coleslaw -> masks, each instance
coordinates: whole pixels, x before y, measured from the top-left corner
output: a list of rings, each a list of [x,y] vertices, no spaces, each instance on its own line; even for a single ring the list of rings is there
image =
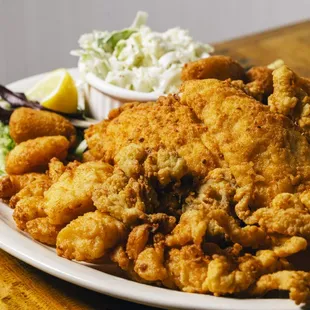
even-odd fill
[[[152,31],[146,24],[148,15],[144,12],[138,12],[134,22],[131,27],[118,31],[109,32],[105,31],[95,31],[92,33],[82,35],[79,40],[80,50],[71,51],[71,55],[79,56],[78,66],[83,78],[87,72],[91,72],[100,78],[111,84],[127,89],[142,92],[154,92],[160,94],[165,94],[177,91],[181,83],[180,77],[182,68],[185,63],[199,59],[208,57],[209,53],[213,52],[213,47],[209,45],[194,41],[189,35],[188,31],[178,28],[173,28],[161,33]]]

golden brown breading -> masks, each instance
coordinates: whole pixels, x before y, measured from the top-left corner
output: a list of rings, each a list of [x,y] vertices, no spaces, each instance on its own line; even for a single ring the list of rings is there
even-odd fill
[[[49,162],[53,157],[63,160],[66,158],[69,146],[69,141],[65,137],[61,136],[51,136],[47,137],[41,137],[23,142],[16,146],[8,155],[6,159],[6,172],[9,174],[23,174],[29,172],[43,171],[46,170]]]
[[[132,260],[136,260],[138,256],[144,249],[145,248],[149,238],[152,227],[150,224],[143,224],[133,228],[128,237],[127,243],[126,246],[126,250],[128,257]]]
[[[60,115],[49,111],[44,111],[34,110],[30,108],[21,108],[15,109],[10,118],[9,126],[10,130],[10,134],[13,139],[16,143],[20,143],[25,141],[39,137],[48,136],[56,136],[60,135],[66,137],[70,141],[70,145],[73,146],[76,142],[76,132],[75,128],[67,119]]]
[[[115,157],[115,162],[121,170],[123,170],[127,177],[139,178],[140,175],[144,175],[148,179],[157,181],[163,187],[172,182],[178,182],[187,174],[188,169],[184,158],[180,157],[176,151],[171,151],[161,148],[156,151],[148,152],[144,149],[142,145],[132,143],[120,150]]]
[[[147,247],[139,253],[134,265],[134,271],[143,279],[150,282],[154,282],[159,281],[164,282],[168,278],[168,274],[167,270],[164,265],[164,242],[159,242],[154,245],[154,247]]]
[[[300,197],[306,193],[298,194],[283,193],[276,196],[269,206],[264,208],[261,208],[254,212],[247,220],[248,223],[258,223],[263,228],[270,233],[276,233],[293,236],[300,236],[305,238],[310,241],[310,217],[309,208],[310,202],[307,198],[307,205],[305,205],[305,201],[302,202]]]
[[[48,245],[55,246],[56,244],[56,239],[58,234],[61,230],[63,227],[63,225],[54,225],[50,223],[47,217],[40,217],[42,218],[38,218],[28,221],[26,224],[26,232],[28,232],[32,238],[40,242]]]
[[[79,216],[87,212],[95,210],[91,197],[94,189],[97,185],[105,181],[112,173],[113,167],[108,164],[98,161],[90,162],[80,164],[76,162],[67,166],[65,171],[59,178],[57,182],[53,184],[44,194],[44,207],[51,223],[57,225],[62,225],[67,223]]]
[[[87,151],[83,153],[82,156],[82,162],[96,161],[96,157],[92,155],[90,151]]]
[[[218,166],[221,161],[220,156],[216,148],[212,142],[208,140],[206,127],[202,125],[190,108],[184,105],[181,105],[178,98],[171,96],[158,98],[157,104],[153,102],[145,103],[129,103],[116,110],[111,111],[109,120],[103,121],[87,129],[85,135],[89,149],[93,156],[104,161],[113,163],[116,155],[123,147],[133,143],[143,146],[145,150],[155,151],[161,148],[171,151],[177,150],[179,156],[185,159],[189,172],[201,178],[205,177],[209,171]]]
[[[235,61],[230,57],[224,56],[210,56],[210,57],[191,62],[184,65],[181,76],[182,81],[192,80],[199,79],[207,79],[214,78],[220,80],[232,79],[233,80],[245,80],[245,71],[239,63]]]
[[[273,91],[273,85],[272,70],[267,67],[261,66],[255,66],[257,67],[253,67],[246,72],[246,82],[245,89],[249,91],[246,92],[251,95],[256,99],[260,101],[266,101],[269,95],[271,95]]]
[[[293,237],[282,237],[277,236],[276,238],[272,238],[273,245],[272,249],[277,256],[280,257],[287,257],[300,252],[306,250],[308,245],[306,240],[304,238],[300,237],[293,236]]]
[[[168,258],[165,264],[170,276],[172,280],[179,289],[186,292],[197,293],[208,293],[208,287],[204,283],[207,277],[208,270],[208,266],[211,259],[208,255],[207,257],[200,248],[194,245],[189,246],[185,246],[180,249],[174,248],[170,250],[168,254]]]
[[[62,175],[66,168],[64,164],[59,160],[56,158],[52,158],[48,165],[48,169],[47,173],[52,183],[54,183],[58,181],[61,175]]]
[[[107,213],[123,222],[126,226],[130,226],[136,224],[138,220],[146,217],[145,213],[154,213],[158,206],[157,195],[146,179],[140,178],[136,180],[132,178],[128,178],[122,170],[116,168],[113,174],[109,177],[99,186],[95,189],[92,198],[95,206],[102,212]]]
[[[47,175],[42,175],[42,177],[37,179],[30,183],[15,195],[11,197],[10,201],[10,205],[14,210],[13,217],[18,228],[22,230],[26,229],[26,223],[31,220],[41,217],[46,217],[46,212],[45,214],[43,200],[44,192],[50,187],[52,183],[50,179]]]
[[[17,227],[22,230],[25,230],[27,222],[37,218],[46,217],[46,214],[44,210],[43,201],[43,196],[32,196],[34,197],[29,196],[31,197],[26,197],[17,202],[16,206],[14,210],[13,217]]]
[[[50,179],[47,175],[43,174],[38,178],[37,178],[30,183],[28,184],[16,194],[10,198],[9,204],[11,208],[15,208],[18,202],[23,199],[25,198],[32,197],[37,197],[39,196],[43,198],[43,195],[46,190],[51,186],[51,181]]]
[[[284,64],[283,66],[273,71],[273,76],[274,92],[268,99],[268,104],[270,107],[271,111],[283,114],[288,116],[297,124],[307,136],[308,140],[310,139],[310,82],[303,78],[298,77],[295,73],[286,66]]]
[[[301,271],[292,271],[284,270],[271,274],[263,275],[255,284],[249,292],[252,296],[261,296],[272,290],[282,290],[289,291],[291,300],[292,299],[298,304],[305,303],[310,301],[310,273],[305,272]]]
[[[279,114],[271,113],[268,108],[247,95],[231,86],[229,82],[222,82],[215,80],[202,80],[200,81],[189,81],[183,84],[181,101],[194,109],[198,116],[209,129],[209,135],[215,139],[239,187],[236,194],[238,200],[247,200],[253,209],[268,206],[272,200],[277,194],[285,192],[292,193],[299,182],[304,182],[310,179],[309,167],[310,163],[310,148],[306,139],[295,128],[292,122],[287,118]],[[251,214],[247,203],[235,207],[238,217],[244,220]]]
[[[60,232],[57,237],[57,254],[65,258],[86,261],[94,261],[104,256],[107,250],[114,247],[123,240],[126,234],[125,226],[119,221],[108,215],[97,211],[93,212],[89,212],[72,221],[64,228]]]
[[[267,234],[260,227],[254,226],[250,226],[240,227],[237,221],[233,217],[228,215],[225,211],[219,209],[215,206],[204,204],[200,205],[195,205],[188,208],[182,215],[180,221],[176,227],[172,232],[172,234],[167,236],[166,243],[169,246],[182,246],[189,243],[193,243],[197,245],[200,245],[206,235],[208,227],[211,221],[215,221],[223,229],[218,232],[211,231],[214,235],[224,232],[230,240],[243,246],[257,248],[259,245],[268,244]]]
[[[47,177],[43,174],[37,173],[25,173],[27,174],[15,175],[9,175],[3,176],[0,180],[0,198],[4,199],[8,199],[10,198],[21,190],[26,186],[32,182],[37,179],[43,178]]]

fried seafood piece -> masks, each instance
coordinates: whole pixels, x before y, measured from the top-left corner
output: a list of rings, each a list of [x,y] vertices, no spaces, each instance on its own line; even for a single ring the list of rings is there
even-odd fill
[[[290,299],[294,300],[296,304],[307,303],[310,301],[310,273],[302,271],[295,271],[283,270],[275,273],[264,275],[254,284],[253,288],[248,291],[251,296],[263,296],[268,292],[274,290],[284,290],[289,292]]]
[[[58,159],[56,158],[52,158],[48,165],[48,169],[47,174],[51,181],[53,183],[57,182],[62,174],[63,174],[66,168],[64,164]]]
[[[270,107],[271,111],[283,114],[289,116],[305,133],[308,139],[310,134],[310,83],[307,79],[298,77],[295,73],[286,66],[284,65],[273,71],[273,76],[274,92],[268,99],[268,104]]]
[[[220,165],[221,159],[216,146],[208,137],[207,128],[197,118],[190,108],[180,103],[178,97],[171,95],[167,97],[160,97],[156,103],[152,102],[144,103],[130,103],[123,105],[121,108],[110,111],[109,120],[105,120],[93,126],[86,130],[85,135],[89,149],[92,155],[107,162],[114,163],[116,154],[124,147],[132,143],[140,145],[146,150],[151,151],[156,151],[160,148],[170,150],[177,150],[179,157],[183,158],[186,162],[189,172],[199,178],[204,178],[210,170],[212,170]]]
[[[76,142],[76,132],[75,128],[67,119],[60,115],[49,111],[44,111],[34,110],[30,108],[22,108],[15,109],[10,118],[9,126],[10,130],[10,134],[13,139],[16,143],[20,143],[28,140],[46,136],[58,136],[58,135],[66,137],[72,147]]]
[[[272,249],[277,256],[280,257],[287,257],[300,252],[306,250],[308,245],[307,240],[301,237],[297,237],[297,236],[290,237],[282,236],[281,235],[276,237],[272,237],[272,242],[273,244]]]
[[[15,208],[13,213],[13,217],[18,228],[22,230],[25,230],[27,222],[40,217],[46,217],[46,214],[44,210],[44,206],[43,202],[44,192],[50,187],[52,183],[50,179],[47,175],[42,175],[41,177],[36,179],[30,183],[21,190],[16,195],[12,196],[9,203],[12,208]]]
[[[154,235],[159,236],[159,234],[165,235],[172,231],[176,224],[176,219],[163,213],[155,213],[148,216],[149,217],[145,220],[149,223],[139,225],[133,228],[129,234],[126,245],[126,250],[128,257],[132,260],[137,260],[138,256],[144,249]]]
[[[131,279],[132,280],[140,283],[151,284],[151,283],[145,280],[138,276],[138,275],[134,270],[134,261],[130,259],[129,258],[126,252],[124,245],[118,245],[110,252],[109,256],[112,262],[116,263],[125,273],[125,275]]]
[[[280,259],[271,251],[267,250],[258,251],[255,256],[247,253],[234,259],[228,256],[218,255],[214,255],[208,266],[207,276],[204,284],[208,289],[211,292],[216,296],[237,293],[246,291],[250,286],[256,282],[260,275],[281,270],[288,267],[289,265],[285,259]]]
[[[168,278],[169,275],[167,270],[164,265],[164,242],[162,241],[154,244],[154,246],[147,246],[144,250],[140,252],[134,264],[134,270],[138,276],[145,280],[149,282],[155,282],[159,281],[163,283],[167,282],[166,286],[169,287],[170,285]]]
[[[224,56],[210,56],[210,57],[187,63],[183,66],[181,77],[182,81],[201,79],[207,79],[214,78],[220,80],[232,79],[233,80],[245,80],[245,71],[243,67],[239,63],[235,61],[230,57]]]
[[[108,164],[98,161],[82,163],[74,162],[69,164],[59,178],[57,182],[52,185],[44,194],[44,207],[51,224],[60,225],[66,224],[77,217],[87,212],[95,210],[91,197],[94,190],[97,185],[102,183],[113,173],[113,167]]]
[[[96,211],[87,213],[70,222],[66,227],[61,230],[57,237],[57,242],[56,246],[57,254],[68,259],[74,259],[80,261],[94,261],[101,258],[105,255],[106,251],[114,247],[118,244],[125,238],[126,234],[125,226],[121,222],[114,218],[97,210]]]
[[[27,222],[28,222],[35,219],[43,217],[46,217],[46,214],[44,210],[43,201],[43,196],[29,196],[18,201],[14,210],[13,217],[17,227],[22,230],[25,230]]]
[[[153,228],[153,226],[149,224],[143,224],[137,226],[133,228],[128,237],[128,239],[126,245],[126,252],[130,260],[136,260],[139,254],[143,251],[147,244],[150,236],[150,233]]]
[[[211,256],[206,256],[201,249],[201,248],[195,245],[187,245],[180,249],[174,248],[170,250],[168,254],[168,258],[165,264],[168,271],[172,280],[179,289],[186,292],[197,293],[206,293],[209,291],[207,286],[204,284],[207,278],[208,266],[211,260]]]
[[[90,151],[87,151],[83,153],[82,158],[82,162],[96,161],[96,157],[93,156]]]
[[[64,226],[62,225],[54,225],[50,223],[48,218],[46,217],[39,217],[41,218],[36,218],[27,222],[25,231],[26,230],[32,238],[40,242],[48,245],[55,246],[56,244],[56,239],[58,234]]]
[[[27,174],[15,175],[7,175],[0,178],[0,198],[4,199],[8,199],[10,198],[21,190],[26,186],[35,180],[43,178],[44,180],[45,176],[46,175],[39,173],[25,173]]]
[[[222,249],[221,254],[206,255],[198,245],[187,245],[179,249],[173,248],[169,251],[167,260],[165,264],[171,279],[177,286],[180,290],[188,292],[205,293],[210,292],[217,296],[243,292],[247,290],[262,275],[267,273],[276,272],[290,267],[289,263],[285,259],[277,257],[273,251],[269,250],[258,251],[255,256],[250,254],[246,254],[239,256],[240,250],[235,253],[227,251],[226,254]]]
[[[160,150],[149,152],[141,145],[132,143],[120,150],[115,157],[115,163],[125,172],[126,176],[135,178],[137,179],[140,175],[144,175],[147,179],[154,179],[158,181],[161,186],[165,186],[172,182],[178,182],[185,176],[188,170],[185,159],[179,156],[177,152],[160,148]]]
[[[8,155],[6,159],[6,172],[9,174],[22,174],[30,172],[43,171],[47,169],[49,161],[54,157],[55,157],[61,160],[65,159],[67,155],[69,146],[69,141],[65,137],[61,136],[47,136],[45,137],[41,137],[34,139],[28,140],[17,145]]]
[[[43,196],[45,191],[49,188],[51,184],[50,180],[45,181],[37,180],[30,184],[22,190],[16,195],[12,197],[10,201],[10,205],[14,205],[15,208],[13,213],[13,217],[18,228],[24,230],[28,221],[41,217],[47,217],[44,209]]]
[[[188,81],[183,84],[181,102],[192,107],[198,116],[208,128],[209,135],[217,142],[220,150],[234,177],[239,188],[236,193],[235,199],[239,201],[243,200],[244,204],[238,204],[235,208],[238,217],[246,222],[251,213],[249,204],[253,210],[268,206],[276,195],[285,192],[292,193],[300,183],[308,182],[310,175],[310,147],[305,137],[297,130],[292,122],[285,116],[270,112],[269,107],[263,105],[236,88],[232,87],[229,81],[210,80]]]
[[[127,226],[133,225],[140,219],[145,218],[147,213],[154,213],[158,207],[157,194],[146,179],[142,177],[137,180],[127,177],[123,171],[116,167],[113,174],[104,181],[93,191],[92,199],[97,209],[104,213],[107,213],[123,222]]]
[[[241,227],[239,222],[235,219],[231,213],[231,207],[234,203],[234,199],[236,192],[236,182],[228,168],[218,168],[209,173],[204,183],[199,189],[197,198],[187,201],[187,206],[183,207],[185,211],[181,216],[179,223],[173,231],[171,235],[167,236],[166,240],[167,246],[182,246],[189,243],[200,245],[206,237],[215,237],[218,235],[224,237],[224,233],[234,242],[239,243],[244,246],[249,246],[256,247],[267,242],[267,237],[265,232],[257,226],[249,226]]]
[[[11,208],[15,208],[18,202],[23,199],[27,198],[36,197],[43,197],[44,192],[51,186],[51,181],[49,177],[45,174],[42,174],[42,175],[31,182],[21,189],[18,193],[11,197],[9,201],[9,205]]]
[[[310,241],[310,211],[309,213],[310,202],[309,198],[310,192],[309,190],[300,194],[294,194],[284,193],[276,196],[268,207],[257,209],[248,219],[248,223],[258,223],[262,228],[270,233],[277,233],[290,236],[300,236]]]
[[[245,90],[248,94],[252,96],[259,101],[264,102],[266,102],[268,97],[272,94],[273,90],[273,83],[272,70],[267,67],[261,66],[255,66],[257,67],[253,67],[246,72],[246,79]]]
[[[260,245],[268,244],[268,237],[264,230],[254,225],[248,225],[244,227],[240,226],[236,219],[229,215],[224,211],[217,208],[211,205],[203,204],[192,206],[181,215],[180,221],[170,235],[166,236],[166,245],[170,247],[181,246],[191,243],[198,245],[202,243],[205,237],[208,237],[208,232],[212,232],[212,238],[218,234],[227,234],[226,238],[230,239],[233,242],[239,243],[244,246],[256,248]],[[217,225],[220,226],[213,229],[208,229],[211,221],[216,221]]]

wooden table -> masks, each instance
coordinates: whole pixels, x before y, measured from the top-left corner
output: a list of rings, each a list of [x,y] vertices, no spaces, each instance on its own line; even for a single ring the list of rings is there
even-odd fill
[[[55,310],[62,309],[86,310],[93,309],[111,310],[122,309],[152,309],[152,308],[123,301],[87,290],[58,279],[34,268],[20,261],[0,250],[0,310],[16,310],[51,309]],[[227,42],[215,44],[217,54],[222,54],[229,55],[238,60],[245,66],[258,65],[266,65],[279,58],[283,59],[287,65],[288,65],[301,75],[310,77],[310,21],[297,24]]]

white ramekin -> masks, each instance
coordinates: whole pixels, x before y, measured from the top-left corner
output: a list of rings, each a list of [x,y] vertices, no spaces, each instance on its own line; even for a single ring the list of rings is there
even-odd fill
[[[151,93],[146,93],[140,92],[124,89],[114,85],[110,84],[99,78],[91,72],[86,75],[86,81],[87,83],[84,90],[86,99],[85,106],[86,111],[89,116],[97,120],[107,119],[109,113],[112,109],[119,108],[123,103],[130,102],[138,101],[139,102],[156,101],[161,94],[153,92]]]

